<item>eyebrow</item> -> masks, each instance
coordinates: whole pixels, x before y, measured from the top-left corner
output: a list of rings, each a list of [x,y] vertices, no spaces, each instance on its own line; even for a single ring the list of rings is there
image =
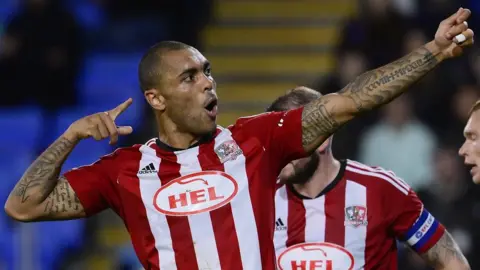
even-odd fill
[[[188,74],[193,74],[197,72],[198,70],[197,68],[193,67],[191,68],[189,68],[185,70],[177,76],[180,77],[181,77]]]
[[[198,68],[194,67],[192,67],[185,70],[177,76],[180,77],[181,77],[188,74],[196,74],[194,73],[198,72]],[[209,61],[205,61],[203,64],[203,70],[204,70],[211,66],[210,62]]]

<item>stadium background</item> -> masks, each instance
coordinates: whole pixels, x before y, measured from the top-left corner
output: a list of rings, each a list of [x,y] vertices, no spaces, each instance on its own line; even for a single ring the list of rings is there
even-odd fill
[[[0,5],[0,158],[0,197],[3,201],[30,162],[73,121],[87,114],[111,108],[129,97],[134,97],[134,105],[120,117],[119,122],[134,126],[134,135],[122,139],[121,145],[143,142],[155,135],[154,123],[137,84],[136,68],[143,51],[157,41],[168,39],[179,40],[200,48],[213,64],[213,74],[218,83],[218,94],[221,99],[219,124],[230,125],[237,117],[259,113],[276,97],[296,85],[308,85],[325,93],[336,91],[365,70],[387,63],[431,39],[439,22],[461,6],[472,9],[471,28],[479,31],[480,1],[472,0],[230,0],[156,0],[27,0],[23,1],[1,0]],[[337,133],[333,148],[337,157],[357,159],[372,165],[380,165],[393,170],[411,184],[434,215],[447,226],[472,264],[472,269],[479,269],[480,229],[480,191],[472,183],[456,152],[462,141],[462,132],[470,105],[480,96],[480,50],[473,47],[466,56],[443,65],[412,88],[409,93],[387,107],[354,120]],[[140,269],[122,223],[111,211],[87,220],[25,224],[13,222],[2,212],[0,216],[0,269]],[[84,140],[74,151],[63,169],[93,162],[98,156],[112,151],[107,142]],[[416,256],[401,248],[401,269],[425,269]]]

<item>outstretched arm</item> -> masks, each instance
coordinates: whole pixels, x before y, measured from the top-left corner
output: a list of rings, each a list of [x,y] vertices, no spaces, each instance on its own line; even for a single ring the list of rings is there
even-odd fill
[[[437,270],[469,270],[471,269],[466,259],[462,253],[458,246],[450,234],[446,230],[444,234],[436,244],[425,253],[421,255],[424,260],[432,267]]]
[[[406,91],[408,87],[423,77],[445,59],[460,55],[463,46],[471,45],[473,41],[473,31],[469,29],[465,21],[470,16],[470,11],[466,9],[460,9],[457,13],[442,22],[439,27],[434,40],[404,57],[382,67],[364,73],[337,93],[326,95],[305,106],[302,117],[302,140],[304,149],[308,152],[315,150],[319,145],[342,125],[356,116],[365,111],[371,110],[389,102]],[[460,34],[465,37],[465,41],[453,39]]]

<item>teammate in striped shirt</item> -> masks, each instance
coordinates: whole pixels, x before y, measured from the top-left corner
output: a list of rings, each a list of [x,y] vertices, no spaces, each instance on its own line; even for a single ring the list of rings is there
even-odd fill
[[[362,75],[338,93],[324,96],[301,108],[285,112],[268,113],[240,119],[228,128],[216,127],[217,106],[216,87],[208,60],[197,49],[178,42],[161,42],[147,51],[139,66],[140,84],[147,102],[154,111],[159,132],[157,137],[144,144],[120,149],[90,165],[71,170],[63,176],[59,176],[60,168],[70,152],[79,140],[92,137],[98,140],[110,137],[111,143],[116,142],[118,136],[132,133],[132,127],[117,127],[114,121],[119,114],[129,106],[131,99],[109,111],[91,115],[74,122],[27,170],[7,199],[5,209],[10,216],[21,221],[56,220],[78,218],[94,215],[108,208],[112,209],[124,220],[140,262],[147,269],[169,269],[192,270],[203,269],[248,270],[272,270],[276,268],[273,240],[274,224],[274,200],[277,174],[289,161],[306,156],[313,151],[340,126],[366,110],[370,110],[388,102],[406,90],[408,86],[421,78],[445,59],[458,56],[464,46],[472,44],[473,31],[463,23],[470,15],[470,10],[462,9],[441,23],[435,39],[401,59]]]
[[[395,176],[394,172],[368,166],[352,160],[338,160],[334,158],[331,147],[333,138],[329,137],[312,156],[289,163],[280,173],[279,181],[286,184],[279,187],[275,196],[276,216],[274,241],[279,268],[283,270],[332,269],[397,269],[397,256],[396,239],[403,240],[432,266],[438,269],[469,269],[468,263],[449,233],[445,229],[424,207],[413,190],[401,179]],[[297,108],[321,96],[317,91],[303,87],[294,90],[280,97],[269,107],[267,111],[284,111]]]
[[[465,140],[463,145],[459,150],[459,155],[464,158],[464,163],[470,168],[470,172],[472,179],[475,184],[480,184],[480,100],[478,100],[472,107],[470,111],[470,115],[467,123],[464,129],[464,134]]]

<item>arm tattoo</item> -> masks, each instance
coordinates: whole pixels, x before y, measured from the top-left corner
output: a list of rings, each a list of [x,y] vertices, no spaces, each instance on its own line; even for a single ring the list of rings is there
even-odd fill
[[[58,183],[54,189],[50,194],[46,200],[43,212],[44,212],[45,216],[52,217],[60,216],[65,213],[70,214],[68,215],[83,213],[83,208],[77,196],[65,178],[61,177],[58,181]]]
[[[324,136],[326,137],[340,127],[340,123],[335,119],[332,114],[332,110],[334,110],[335,106],[334,104],[331,108],[327,108],[328,103],[332,103],[330,99],[325,96],[325,98],[320,98],[312,103],[306,105],[302,113],[302,143],[304,148],[308,147],[311,144],[316,141],[319,137]]]
[[[75,143],[71,142],[64,137],[60,137],[37,158],[30,166],[16,185],[9,198],[20,208],[25,207],[27,208],[38,205],[46,199],[54,189],[57,184],[60,171],[63,163],[68,155],[73,149]]]
[[[364,73],[355,80],[339,92],[350,98],[355,104],[359,112],[370,110],[381,105],[389,102],[401,94],[411,85],[423,77],[436,66],[439,62],[435,56],[424,47],[413,52],[408,55],[378,69]]]
[[[324,96],[305,106],[302,117],[303,146],[307,150],[314,149],[334,132],[343,124],[358,114],[378,107],[389,102],[404,92],[409,86],[423,77],[440,62],[436,55],[433,54],[424,46],[398,60],[379,68],[365,73],[361,75],[336,94]]]
[[[469,265],[466,259],[462,253],[460,249],[450,234],[446,230],[444,234],[437,243],[424,254],[422,256],[431,266],[437,269],[454,269],[465,270],[470,269]]]

